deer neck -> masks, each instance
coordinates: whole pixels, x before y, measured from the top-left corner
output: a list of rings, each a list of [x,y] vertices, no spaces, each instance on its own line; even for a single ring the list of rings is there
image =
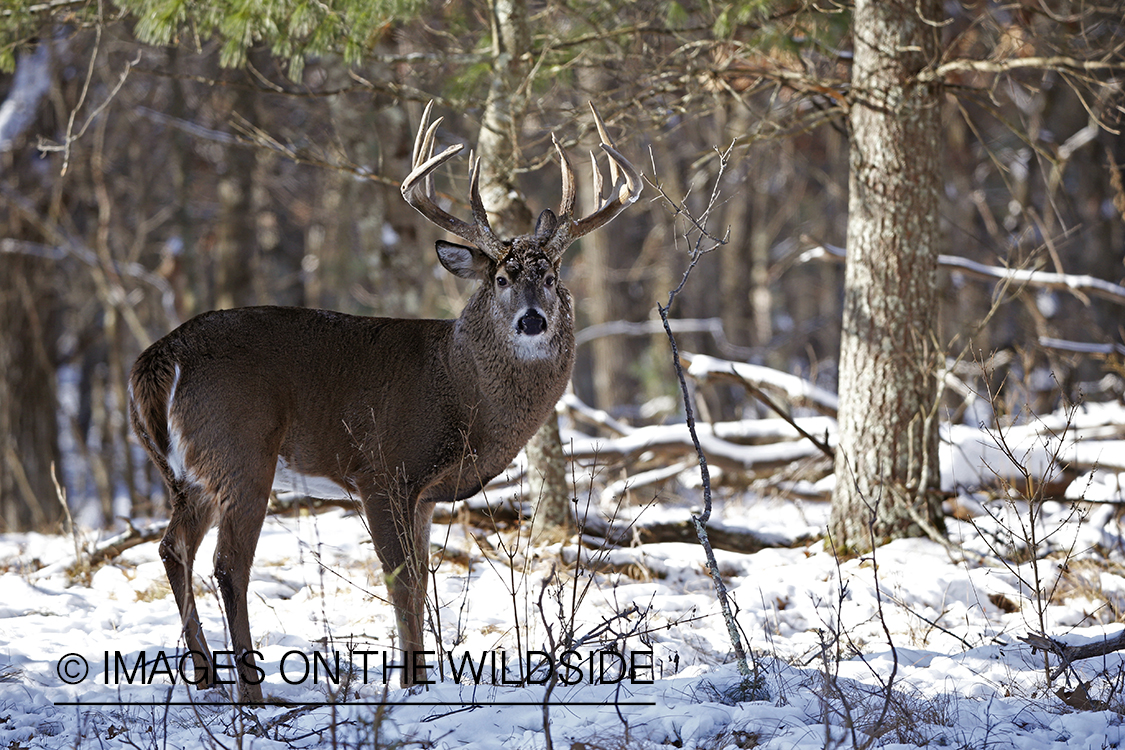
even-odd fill
[[[455,324],[450,343],[450,360],[456,370],[469,375],[463,382],[471,385],[468,392],[463,394],[465,404],[473,406],[478,415],[499,424],[520,424],[534,421],[533,432],[552,409],[567,387],[573,366],[575,345],[572,314],[569,296],[564,294],[560,302],[558,324],[548,334],[542,348],[544,355],[530,358],[519,350],[519,341],[497,333],[494,327],[474,325],[473,321],[485,318],[463,314]],[[473,298],[469,305],[479,301]]]

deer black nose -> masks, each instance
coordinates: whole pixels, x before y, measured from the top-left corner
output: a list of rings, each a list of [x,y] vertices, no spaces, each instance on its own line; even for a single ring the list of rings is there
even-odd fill
[[[531,336],[539,335],[546,330],[547,324],[546,320],[541,313],[535,310],[530,310],[520,317],[517,323],[517,327],[520,333]]]

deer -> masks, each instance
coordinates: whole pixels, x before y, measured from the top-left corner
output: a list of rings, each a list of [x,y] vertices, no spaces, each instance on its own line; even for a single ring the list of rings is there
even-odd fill
[[[436,241],[439,263],[454,276],[480,281],[456,319],[436,320],[354,316],[326,310],[262,306],[206,312],[189,320],[141,352],[130,374],[130,424],[166,485],[171,513],[159,550],[180,616],[184,640],[198,689],[236,682],[240,701],[261,704],[265,671],[257,665],[246,603],[250,571],[272,491],[288,490],[328,499],[359,500],[379,560],[395,615],[404,689],[422,681],[410,661],[423,650],[430,534],[434,504],[469,498],[502,472],[553,411],[569,382],[576,353],[571,295],[559,278],[562,255],[575,240],[604,226],[637,200],[643,186],[639,172],[615,147],[597,110],[590,105],[614,185],[603,199],[603,179],[592,153],[598,207],[585,217],[576,217],[574,169],[558,140],[551,136],[562,172],[561,212],[543,209],[532,233],[503,240],[491,230],[479,189],[480,159],[470,156],[470,223],[448,213],[435,200],[432,174],[464,148],[460,143],[433,154],[441,117],[430,124],[432,102],[426,107],[413,145],[411,170],[401,184],[402,197],[432,224],[470,244]],[[194,559],[205,533],[218,526],[213,575],[224,609],[231,650],[223,663],[209,650],[192,587]],[[218,680],[217,672],[234,668],[237,679]]]

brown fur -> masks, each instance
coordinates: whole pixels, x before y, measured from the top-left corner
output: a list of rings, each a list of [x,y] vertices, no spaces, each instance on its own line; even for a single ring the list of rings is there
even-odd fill
[[[214,571],[227,613],[234,650],[252,660],[245,591],[279,456],[302,475],[329,479],[362,501],[375,547],[385,570],[405,652],[421,650],[431,503],[468,497],[503,470],[551,411],[565,389],[573,365],[574,339],[569,293],[560,285],[544,288],[543,279],[559,270],[537,253],[529,266],[514,249],[501,269],[483,262],[484,282],[457,321],[365,318],[318,310],[266,307],[210,312],[192,319],[147,349],[138,359],[131,376],[133,427],[168,486],[173,516],[160,550],[183,619],[188,649],[208,654],[191,589],[192,561],[204,533],[216,519],[220,527]],[[517,357],[516,307],[530,299],[541,308],[551,327],[542,334],[545,356],[530,360]],[[243,699],[261,699],[252,666],[241,669]],[[497,299],[495,275],[508,277],[507,300]],[[209,661],[194,655],[197,673],[211,675]],[[181,446],[179,460],[169,460],[176,443]]]
[[[635,200],[641,189],[640,175],[609,143],[601,118],[593,112],[606,152],[623,176],[601,207],[585,219],[573,219],[573,172],[556,142],[564,168],[562,216],[544,210],[534,233],[503,242],[490,232],[480,199],[475,164],[471,189],[474,224],[459,221],[438,208],[430,196],[428,174],[459,150],[457,146],[430,160],[437,124],[428,127],[428,107],[415,149],[414,169],[401,188],[407,201],[434,222],[479,246],[437,243],[438,257],[449,272],[482,282],[457,320],[412,320],[358,317],[320,310],[266,307],[208,312],[187,322],[140,354],[130,377],[132,426],[168,485],[172,516],[160,549],[200,686],[213,686],[215,674],[192,592],[192,567],[201,539],[214,522],[219,525],[214,574],[224,602],[243,701],[261,701],[246,602],[250,569],[278,465],[297,474],[307,487],[360,499],[396,614],[400,647],[406,655],[422,650],[430,524],[434,502],[467,498],[500,473],[550,414],[569,380],[574,358],[573,318],[569,293],[557,279],[562,255],[572,241],[604,224]],[[413,674],[403,669],[402,684],[411,684]]]

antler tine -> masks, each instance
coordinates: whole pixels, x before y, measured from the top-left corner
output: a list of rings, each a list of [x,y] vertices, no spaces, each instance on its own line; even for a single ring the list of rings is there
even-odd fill
[[[593,165],[593,183],[599,207],[588,216],[579,220],[562,222],[552,241],[553,252],[560,255],[571,242],[605,225],[639,197],[643,184],[640,172],[613,146],[602,119],[591,102],[590,106],[601,141],[600,147],[610,158],[610,172],[614,185],[608,198],[602,204],[601,193],[604,186],[595,156],[591,154]]]
[[[613,200],[623,203],[622,208],[632,204],[638,198],[643,186],[643,181],[641,175],[627,159],[611,145],[603,143],[600,147],[610,156],[611,172],[619,168],[624,176],[624,181],[615,181],[614,187],[618,196]]]
[[[596,157],[593,151],[590,151],[591,166],[592,172],[593,193],[599,206],[601,204],[604,185],[603,181],[603,177],[598,166]]]
[[[470,155],[471,170],[470,173],[470,204],[473,217],[475,223],[491,231],[487,216],[487,213],[483,205],[479,187],[480,163],[480,158]]]
[[[421,151],[419,155],[420,161],[424,163],[432,158],[436,140],[436,134],[437,130],[444,118],[439,117],[427,129],[421,147]],[[435,193],[432,170],[425,177],[423,188],[426,196],[432,199]],[[423,122],[427,121],[429,117],[424,117]],[[419,127],[420,133],[423,128]]]
[[[603,120],[591,100],[589,104],[602,145],[603,144],[615,147],[615,144],[608,134]],[[616,185],[618,181],[619,175],[618,168],[615,162],[611,158],[610,165],[610,172],[611,182]]]
[[[429,132],[429,128],[428,124],[432,109],[433,102],[430,100],[424,109],[414,143],[412,153],[411,165],[412,169],[417,166],[422,161],[419,157],[423,150],[423,145]]]
[[[429,124],[432,105],[431,101],[425,108],[412,151],[412,170],[402,182],[401,191],[405,200],[435,225],[476,245],[493,259],[499,260],[503,255],[503,245],[492,232],[480,197],[479,186],[479,159],[474,160],[471,184],[471,203],[474,222],[470,224],[449,214],[435,203],[432,178],[433,171],[464,149],[462,144],[451,145],[439,154],[433,155],[437,130],[442,121],[441,117]]]
[[[552,142],[559,157],[562,174],[562,200],[560,206],[560,216],[569,218],[573,213],[576,195],[575,178],[572,166],[563,148],[552,132]]]
[[[464,149],[463,144],[454,144],[435,156],[432,152],[434,147],[436,131],[443,119],[439,118],[426,129],[424,135],[421,128],[415,147],[412,170],[404,180],[402,184],[402,191],[408,202],[412,200],[407,193],[413,193],[419,182],[423,181],[424,193],[428,199],[432,194],[432,186],[428,178],[436,168],[453,157]]]

